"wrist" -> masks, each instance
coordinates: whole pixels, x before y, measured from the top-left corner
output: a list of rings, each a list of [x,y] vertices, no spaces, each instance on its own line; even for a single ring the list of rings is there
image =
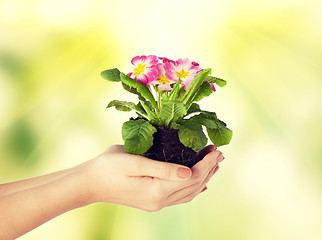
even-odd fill
[[[88,161],[76,167],[75,168],[74,174],[76,174],[76,175],[75,179],[77,179],[77,185],[79,197],[83,205],[88,205],[93,203],[98,202],[96,195],[98,195],[96,193],[97,183],[95,183],[95,176],[93,168],[94,168],[95,159]]]

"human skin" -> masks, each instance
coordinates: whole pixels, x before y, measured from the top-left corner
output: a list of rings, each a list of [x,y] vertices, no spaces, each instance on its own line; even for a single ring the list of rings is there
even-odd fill
[[[57,172],[37,177],[0,185],[0,219],[6,219],[0,222],[0,239],[14,239],[37,227],[53,218],[71,210],[97,202],[104,202],[120,204],[144,210],[149,212],[158,211],[165,207],[188,202],[200,193],[206,189],[206,184],[218,169],[218,163],[224,159],[223,155],[212,145],[206,147],[198,153],[199,162],[190,169],[184,166],[170,163],[159,162],[139,156],[125,153],[122,145],[114,145],[98,156],[77,166]]]

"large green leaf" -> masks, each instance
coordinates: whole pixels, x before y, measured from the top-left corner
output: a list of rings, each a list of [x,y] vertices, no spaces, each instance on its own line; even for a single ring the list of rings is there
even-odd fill
[[[139,113],[145,116],[146,116],[146,113],[143,108],[139,106],[132,102],[122,101],[116,100],[112,100],[107,106],[106,108],[115,107],[117,110],[122,111],[129,111],[134,110]]]
[[[114,82],[118,82],[122,80],[120,78],[120,74],[121,72],[116,68],[112,68],[114,69],[109,69],[101,72],[101,75],[103,79]]]
[[[141,154],[145,153],[153,144],[153,134],[157,131],[155,127],[153,126],[147,121],[143,119],[138,119],[140,120],[133,120],[125,122],[122,127],[122,137],[124,141],[124,148],[127,153],[140,155]]]
[[[156,120],[155,120],[157,125],[160,125],[169,126],[170,122],[175,122],[182,118],[187,112],[185,106],[182,102],[176,101],[172,100],[174,101],[161,101],[161,107]]]
[[[213,94],[213,91],[209,83],[207,82],[203,82],[199,89],[194,96],[191,101],[191,102],[195,102],[199,101],[203,98],[209,96],[212,92]]]
[[[186,104],[190,102],[194,96],[195,94],[199,89],[202,84],[209,74],[211,74],[211,69],[205,69],[201,71],[198,74],[191,83],[187,90],[183,96],[181,100],[184,104]]]
[[[131,87],[122,82],[122,85],[125,90],[131,93],[138,95],[139,100],[146,101],[146,100],[136,89],[136,88]]]
[[[214,83],[219,86],[222,87],[226,85],[228,83],[224,80],[216,77],[210,76],[209,77],[208,75],[207,80],[209,83]]]
[[[201,113],[190,118],[189,120],[198,122],[199,124],[203,125],[208,128],[216,128],[218,127],[218,123],[219,119],[218,121],[216,114],[217,113],[211,112],[202,111]]]
[[[187,147],[191,148],[195,151],[198,151],[202,149],[207,143],[207,138],[204,133],[202,129],[202,126],[196,122],[192,121],[184,121],[182,125],[179,128],[179,138],[181,143]]]
[[[138,93],[147,100],[151,102],[152,106],[157,109],[157,103],[154,98],[152,94],[148,88],[143,84],[134,80],[123,73],[120,73],[120,78],[123,83],[130,87],[135,88]]]
[[[217,147],[231,143],[230,142],[233,134],[232,130],[229,129],[225,127],[219,127],[214,129],[208,128],[206,128],[207,130],[208,135],[210,139]]]
[[[225,145],[229,143],[232,137],[232,131],[226,127],[226,123],[218,119],[215,112],[201,111],[200,110],[200,114],[194,116],[184,121],[188,122],[195,123],[198,125],[203,125],[206,127],[210,140],[217,146]]]
[[[202,112],[202,110],[201,110],[199,105],[196,103],[192,103],[189,108],[187,112],[187,115],[198,112]]]

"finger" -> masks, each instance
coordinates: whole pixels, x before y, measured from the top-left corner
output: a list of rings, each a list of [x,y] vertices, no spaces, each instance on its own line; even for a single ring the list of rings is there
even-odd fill
[[[202,159],[209,153],[216,150],[218,148],[214,145],[209,145],[205,147],[202,150],[198,151],[196,157],[197,161],[201,160]]]
[[[177,164],[165,162],[162,162],[150,159],[140,156],[135,156],[137,157],[136,161],[134,161],[132,165],[132,169],[130,173],[131,176],[148,176],[162,179],[166,180],[179,181],[185,181],[190,179],[192,173],[191,169],[185,166]]]
[[[190,185],[188,186],[180,189],[174,192],[168,196],[166,201],[169,203],[175,202],[176,200],[181,199],[199,190],[200,186],[200,183],[196,183],[192,185]]]
[[[220,151],[216,150],[207,154],[204,158],[195,165],[192,168],[193,176],[196,180],[201,178],[203,179],[207,176],[209,172],[223,157],[222,153]]]
[[[167,206],[171,206],[186,203],[192,201],[199,193],[203,192],[208,189],[206,185],[213,176],[219,169],[219,165],[217,163],[210,171],[207,176],[202,183],[203,184],[195,184],[180,190],[170,195],[168,199],[168,203]]]
[[[184,197],[176,200],[168,204],[167,205],[167,206],[171,206],[180,204],[187,203],[191,201],[197,196],[199,192],[195,193],[192,193],[188,195],[187,195]]]
[[[207,176],[203,181],[201,185],[201,186],[205,187],[206,185],[214,175],[219,169],[219,165],[217,163],[211,170]]]
[[[216,164],[209,172],[207,176],[200,182],[196,182],[193,184],[186,187],[180,189],[174,192],[168,196],[167,201],[167,202],[171,203],[178,199],[182,199],[182,198],[191,194],[195,192],[200,193],[206,186],[206,185],[212,177],[214,174],[219,168],[220,167]]]
[[[204,186],[200,187],[200,185],[197,189],[185,195],[183,195],[180,193],[176,196],[173,197],[174,200],[171,202],[170,200],[166,206],[171,206],[180,204],[187,203],[193,200],[196,196],[205,191],[208,189],[207,186]]]

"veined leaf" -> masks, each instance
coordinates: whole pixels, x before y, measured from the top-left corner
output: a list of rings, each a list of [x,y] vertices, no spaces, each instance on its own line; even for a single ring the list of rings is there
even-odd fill
[[[143,84],[134,80],[123,73],[120,73],[120,78],[122,82],[130,87],[135,88],[138,93],[147,100],[151,102],[152,106],[157,109],[157,103],[154,98],[152,94],[148,88]]]
[[[143,119],[138,119],[140,120],[133,120],[125,122],[122,127],[122,136],[124,143],[124,148],[127,153],[140,155],[141,154],[145,153],[153,144],[153,134],[157,131],[155,127],[153,126],[147,121]]]
[[[179,128],[179,138],[181,143],[187,147],[191,148],[195,151],[198,151],[202,149],[207,143],[207,138],[204,133],[202,129],[202,126],[197,123],[198,122],[193,123],[192,121],[188,122],[183,122],[183,123]]]
[[[232,137],[233,132],[229,129],[227,128],[225,123],[217,118],[216,113],[214,112],[201,111],[200,114],[194,116],[189,119],[185,120],[183,120],[187,123],[200,125],[204,125],[206,128],[210,139],[216,146],[220,146],[225,145],[229,143]]]
[[[101,72],[101,75],[103,79],[114,82],[118,82],[122,80],[120,78],[120,74],[121,72],[116,68],[112,68],[114,69],[109,69]]]
[[[142,108],[138,106],[132,102],[122,101],[117,100],[113,100],[108,104],[106,108],[115,107],[117,110],[122,111],[129,111],[134,110],[139,113],[145,116],[147,115],[143,108]]]
[[[207,112],[205,111],[201,113],[192,117],[186,121],[195,121],[202,125],[206,126],[205,127],[213,129],[214,128],[218,128],[218,120],[216,114],[213,112]]]
[[[209,83],[207,82],[203,82],[199,89],[194,96],[191,101],[191,102],[195,102],[199,101],[203,98],[209,96],[212,92],[213,94],[213,91]]]
[[[208,135],[210,139],[217,147],[231,143],[230,142],[233,134],[232,130],[229,129],[225,127],[222,127],[213,129],[209,128],[206,128],[207,130]]]
[[[170,122],[175,122],[182,118],[187,112],[185,107],[183,103],[178,101],[173,101],[175,100],[171,101],[161,101],[161,106],[160,111],[157,116],[156,123],[156,124],[161,125],[169,126]]]
[[[187,90],[183,96],[181,100],[185,105],[190,102],[191,102],[191,99],[194,95],[197,92],[204,81],[211,72],[211,69],[205,69],[201,71],[198,74],[191,83]]]
[[[187,112],[187,115],[198,112],[202,112],[202,110],[201,110],[199,105],[196,103],[192,103],[189,108]]]
[[[227,83],[225,80],[215,77],[211,76],[209,76],[208,75],[207,80],[209,83],[213,83],[221,87],[225,86]]]

